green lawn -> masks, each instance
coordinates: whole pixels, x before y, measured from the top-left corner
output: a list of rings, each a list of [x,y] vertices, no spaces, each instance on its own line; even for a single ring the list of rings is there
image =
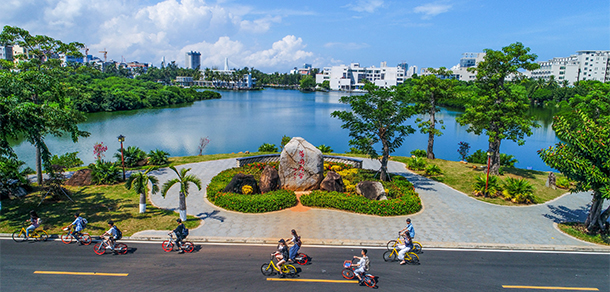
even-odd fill
[[[439,159],[430,160],[426,158],[427,164],[434,164],[440,167],[443,171],[443,175],[431,177],[430,178],[446,184],[479,200],[501,205],[518,205],[500,197],[490,198],[486,198],[473,195],[472,185],[474,184],[476,177],[482,174],[486,174],[486,172],[480,168],[481,164],[464,163]],[[508,177],[519,178],[525,178],[535,187],[534,194],[537,198],[536,203],[543,203],[558,197],[570,191],[557,188],[554,190],[545,186],[546,180],[548,176],[548,172],[529,170],[514,168],[505,168],[504,175],[499,176],[502,180]],[[393,157],[392,160],[402,162],[407,164],[410,158],[406,157]],[[424,171],[414,171],[414,172],[425,176]],[[476,170],[473,166],[477,166]]]
[[[584,223],[578,222],[571,222],[567,223],[558,224],[559,229],[565,233],[581,240],[593,243],[605,245],[610,245],[610,235],[603,235],[599,234],[593,235],[589,234],[586,232]]]

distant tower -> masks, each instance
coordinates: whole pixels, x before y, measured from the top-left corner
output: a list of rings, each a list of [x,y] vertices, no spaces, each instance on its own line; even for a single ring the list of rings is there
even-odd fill
[[[163,56],[161,62],[161,67],[165,67],[165,56]]]
[[[185,68],[192,69],[196,69],[200,68],[201,62],[201,53],[193,51],[189,52],[187,52],[185,56]]]
[[[224,71],[228,71],[229,70],[228,59],[229,58],[225,58]]]

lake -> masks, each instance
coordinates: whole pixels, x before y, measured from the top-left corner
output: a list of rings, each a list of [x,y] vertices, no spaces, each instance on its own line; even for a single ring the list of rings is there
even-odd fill
[[[350,148],[348,131],[341,128],[342,122],[329,115],[336,110],[346,110],[350,107],[340,103],[339,98],[347,93],[341,92],[324,92],[304,93],[293,90],[267,89],[260,91],[220,91],[222,99],[200,101],[185,105],[166,108],[87,114],[88,120],[80,125],[80,129],[91,133],[91,137],[79,139],[79,143],[72,143],[69,137],[47,137],[46,142],[51,152],[55,154],[78,151],[79,157],[87,164],[94,161],[93,146],[96,142],[102,142],[109,147],[105,159],[110,160],[120,145],[116,137],[121,134],[126,137],[124,147],[136,146],[147,152],[156,149],[167,151],[173,156],[197,155],[200,137],[209,137],[210,141],[203,154],[230,153],[244,151],[255,152],[262,143],[271,143],[279,147],[283,134],[292,137],[300,136],[316,146],[323,144],[331,147],[335,153],[343,153]],[[502,141],[501,152],[513,155],[518,160],[517,167],[547,171],[551,169],[541,161],[536,151],[559,142],[551,128],[553,113],[547,110],[533,110],[542,127],[533,129],[534,134],[526,139],[525,145],[521,146],[511,141]],[[471,154],[478,149],[487,150],[487,136],[479,136],[469,133],[454,120],[462,111],[443,108],[436,118],[444,120],[444,135],[435,138],[435,154],[438,159],[459,160],[458,143],[464,141],[471,144]],[[427,135],[418,132],[407,137],[402,145],[392,156],[410,156],[409,152],[415,149],[427,149]],[[27,141],[13,146],[19,158],[33,168],[35,150]],[[407,122],[415,127],[415,116]]]

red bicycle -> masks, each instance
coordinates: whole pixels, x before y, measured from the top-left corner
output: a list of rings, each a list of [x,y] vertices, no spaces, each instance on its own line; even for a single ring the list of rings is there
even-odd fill
[[[344,269],[342,271],[342,275],[345,279],[349,279],[350,280],[356,278],[356,276],[354,272],[353,263],[353,258],[350,262],[350,260],[346,260],[343,265]],[[375,276],[372,275],[368,273],[365,273],[361,276],[363,276],[363,281],[365,285],[373,289],[376,285],[376,281]]]
[[[70,244],[73,242],[77,241],[82,244],[85,245],[90,245],[92,241],[92,240],[91,236],[87,233],[77,233],[77,237],[75,237],[67,226],[62,229],[63,230],[67,232],[61,235],[61,241],[66,244]]]
[[[166,252],[171,252],[176,244],[173,234],[170,233],[169,236],[170,236],[169,240],[167,240],[163,241],[162,245],[162,249]],[[182,241],[182,247],[185,252],[190,253],[194,250],[194,245],[192,242],[188,241]]]

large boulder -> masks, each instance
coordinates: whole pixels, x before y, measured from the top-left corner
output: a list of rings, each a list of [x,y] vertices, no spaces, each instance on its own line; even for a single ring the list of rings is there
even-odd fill
[[[362,181],[356,185],[356,192],[361,195],[371,200],[385,200],[387,199],[384,187],[380,182],[366,181]]]
[[[261,193],[265,193],[279,189],[281,186],[281,184],[278,172],[273,166],[267,165],[264,169],[261,175],[260,180],[260,189]]]
[[[252,194],[253,193],[260,193],[260,191],[256,180],[253,175],[249,175],[238,173],[232,179],[222,192],[228,192],[242,194],[242,188],[247,185],[251,186],[253,190]]]
[[[329,171],[326,176],[323,180],[320,185],[320,189],[323,190],[331,192],[334,191],[339,192],[343,192],[345,191],[345,187],[341,176],[337,173],[333,171]]]
[[[91,172],[93,172],[89,169],[81,169],[72,174],[72,176],[65,183],[65,185],[76,186],[87,186],[92,184],[91,179]]]
[[[320,184],[323,179],[323,156],[321,151],[305,140],[300,137],[294,137],[285,146],[280,156],[279,175],[283,189],[298,191],[306,191],[318,189]]]

